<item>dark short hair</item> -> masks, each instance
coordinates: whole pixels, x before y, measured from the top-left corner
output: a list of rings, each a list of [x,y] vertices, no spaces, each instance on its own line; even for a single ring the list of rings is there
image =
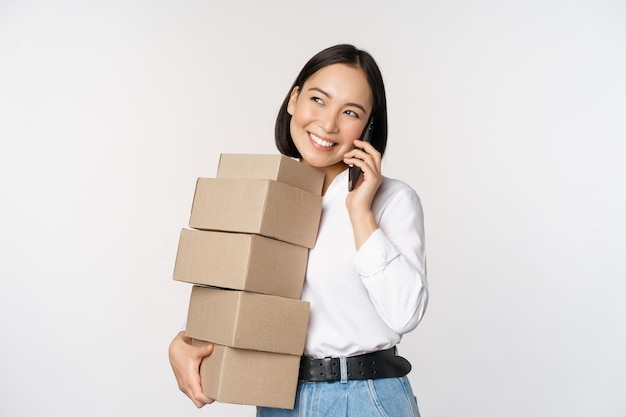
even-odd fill
[[[340,44],[325,49],[315,55],[307,62],[298,75],[288,92],[278,112],[275,127],[275,143],[280,153],[295,158],[302,158],[294,143],[290,131],[291,116],[287,110],[291,93],[296,86],[301,90],[306,80],[319,70],[330,65],[340,63],[351,65],[361,69],[365,74],[373,96],[373,106],[371,115],[374,127],[372,134],[371,144],[383,155],[385,150],[387,141],[387,112],[386,95],[382,75],[377,64],[370,54],[349,44]]]

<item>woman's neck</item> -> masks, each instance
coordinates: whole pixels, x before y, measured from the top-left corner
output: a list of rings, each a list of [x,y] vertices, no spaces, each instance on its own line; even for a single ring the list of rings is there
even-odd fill
[[[338,175],[345,170],[348,166],[342,163],[342,165],[338,166],[326,167],[323,171],[325,175],[322,193],[322,196],[326,194],[326,192],[331,184]]]
[[[347,168],[348,166],[342,162],[332,165],[323,167],[313,167],[325,174],[322,192],[322,196],[324,196],[327,190],[337,176]],[[306,164],[307,162],[303,160],[300,161]]]

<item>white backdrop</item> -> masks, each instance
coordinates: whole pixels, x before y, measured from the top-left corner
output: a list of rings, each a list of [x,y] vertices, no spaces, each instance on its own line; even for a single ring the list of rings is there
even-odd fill
[[[190,287],[171,278],[180,228],[187,224],[196,177],[214,175],[220,152],[273,153],[273,123],[278,106],[303,63],[321,48],[349,41],[373,53],[382,68],[389,94],[390,140],[384,166],[387,175],[407,180],[421,195],[426,215],[431,302],[424,322],[399,345],[415,367],[410,375],[424,417],[626,416],[626,328],[624,242],[626,131],[626,4],[622,1],[500,1],[336,2],[156,0],[113,0],[108,2],[0,0],[0,329],[0,416],[253,416],[252,407],[216,404],[198,411],[177,389],[167,358],[167,346],[185,317]]]

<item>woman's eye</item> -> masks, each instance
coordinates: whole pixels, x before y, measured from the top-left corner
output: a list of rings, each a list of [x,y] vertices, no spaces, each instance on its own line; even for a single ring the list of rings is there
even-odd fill
[[[321,98],[317,97],[312,97],[311,99],[315,102],[319,104],[324,104],[324,102]]]
[[[351,110],[346,110],[345,113],[352,117],[357,117],[358,119],[358,114],[355,112]]]

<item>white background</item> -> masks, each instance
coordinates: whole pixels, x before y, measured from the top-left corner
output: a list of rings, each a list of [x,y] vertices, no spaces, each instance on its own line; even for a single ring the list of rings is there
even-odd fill
[[[185,318],[189,286],[171,279],[179,232],[187,223],[196,177],[213,177],[220,152],[274,153],[272,124],[281,101],[304,61],[321,49],[339,42],[351,42],[375,55],[385,77],[389,100],[390,138],[384,173],[410,183],[422,197],[426,218],[431,302],[423,323],[399,345],[415,367],[410,375],[424,417],[626,416],[626,328],[624,244],[626,203],[626,4],[622,1],[516,1],[510,0],[387,2],[202,1],[198,0],[27,1],[0,0],[0,410],[1,416],[254,416],[253,407],[216,404],[198,411],[178,390],[167,360],[167,346]]]

